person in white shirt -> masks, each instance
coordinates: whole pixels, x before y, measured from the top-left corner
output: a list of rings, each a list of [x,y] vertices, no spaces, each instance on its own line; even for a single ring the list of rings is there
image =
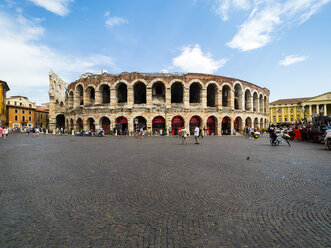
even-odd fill
[[[199,144],[199,138],[198,140],[199,136],[199,130],[200,130],[198,126],[196,126],[194,131],[195,143],[195,144]]]

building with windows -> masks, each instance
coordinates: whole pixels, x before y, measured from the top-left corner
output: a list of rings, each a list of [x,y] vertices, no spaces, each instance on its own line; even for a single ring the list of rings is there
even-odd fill
[[[27,127],[30,128],[35,127],[35,115],[36,105],[34,102],[30,102],[28,98],[23,96],[13,96],[11,97],[6,99],[7,109],[8,124],[10,128],[19,128],[22,130]]]
[[[182,74],[154,73],[123,73],[115,75],[102,72],[94,74],[88,73],[83,75],[73,83],[67,84],[53,72],[49,71],[49,109],[50,129],[62,128],[70,130],[94,130],[102,127],[105,131],[116,129],[118,133],[127,133],[142,127],[150,131],[157,132],[171,128],[172,134],[176,134],[180,129],[185,128],[192,131],[195,126],[205,127],[211,135],[231,134],[233,130],[242,131],[245,125],[263,128],[268,126],[269,90],[243,80],[213,75],[192,73]]]
[[[270,103],[269,106],[270,120],[269,118],[270,123],[296,123],[304,120],[310,122],[312,121],[312,117],[318,115],[327,116],[331,116],[331,92],[328,92],[321,95],[314,97],[301,98],[283,99],[278,100]]]
[[[10,90],[7,83],[4,81],[0,80],[0,126],[4,126],[8,124],[7,121],[7,116],[6,99],[6,93]]]
[[[35,127],[44,128],[48,128],[49,120],[49,107],[44,105],[45,106],[37,106],[35,112],[35,118],[36,124],[35,122]]]

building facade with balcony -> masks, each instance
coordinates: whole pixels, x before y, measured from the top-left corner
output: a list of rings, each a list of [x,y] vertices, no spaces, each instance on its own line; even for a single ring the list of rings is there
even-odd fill
[[[171,129],[171,134],[176,134],[181,129],[192,130],[196,125],[206,129],[210,135],[232,134],[234,129],[241,132],[245,125],[263,128],[268,127],[269,107],[269,90],[242,80],[214,75],[193,73],[181,74],[155,73],[122,73],[117,75],[104,73],[93,74],[89,73],[84,74],[75,82],[68,84],[59,77],[54,72],[50,71],[49,76],[49,105],[50,109],[49,116],[50,121],[49,128],[54,131],[57,127],[69,130],[94,130],[102,127],[106,132],[116,129],[118,133],[127,133],[142,128],[155,132],[160,132]]]

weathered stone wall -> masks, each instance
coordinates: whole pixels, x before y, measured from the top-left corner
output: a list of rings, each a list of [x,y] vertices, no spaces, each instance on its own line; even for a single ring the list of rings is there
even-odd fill
[[[268,116],[269,90],[241,80],[219,76],[204,74],[188,73],[190,74],[138,73],[122,73],[117,75],[109,74],[93,75],[95,74],[85,74],[79,79],[67,86],[65,103],[66,109],[59,108],[54,104],[50,105],[50,109],[54,108],[56,110],[49,113],[53,121],[56,119],[56,115],[61,113],[65,115],[67,129],[77,129],[76,122],[80,117],[83,121],[84,129],[89,129],[87,118],[93,118],[97,130],[101,125],[101,117],[108,117],[111,123],[115,126],[117,117],[125,116],[128,120],[128,129],[132,131],[135,117],[141,116],[145,118],[147,122],[147,128],[151,130],[153,117],[162,116],[166,122],[166,128],[170,127],[172,118],[176,116],[181,116],[184,120],[185,128],[189,129],[189,121],[192,116],[197,116],[201,119],[202,127],[206,126],[207,117],[213,116],[216,120],[216,133],[221,134],[222,120],[225,116],[231,120],[231,130],[233,130],[235,118],[239,118],[241,121],[240,129],[244,128],[246,118],[250,117],[252,126],[257,126],[262,128],[268,125]],[[177,103],[175,104],[171,102],[171,86],[176,82],[180,82],[183,86],[184,90],[183,95],[183,103]],[[143,83],[146,87],[146,103],[142,104],[134,104],[134,86],[139,83]],[[190,87],[192,83],[199,83],[201,87],[201,94],[200,103],[190,103]],[[153,85],[157,82],[161,82],[165,85],[164,102],[159,99],[153,98]],[[215,107],[207,107],[207,88],[210,84],[214,84],[216,89],[215,103]],[[127,87],[127,103],[118,103],[117,88],[123,82]],[[102,90],[107,85],[110,89],[110,99],[109,103],[103,103]],[[227,108],[222,105],[222,93],[228,86],[227,99]],[[248,110],[245,110],[245,91],[249,91],[250,98],[248,100]],[[239,92],[237,95],[238,109],[234,108],[235,96],[235,85]],[[93,89],[95,93],[95,98],[91,100],[91,90]],[[50,82],[54,81],[53,76],[50,75]],[[54,99],[63,99],[54,97],[52,101],[54,103]]]

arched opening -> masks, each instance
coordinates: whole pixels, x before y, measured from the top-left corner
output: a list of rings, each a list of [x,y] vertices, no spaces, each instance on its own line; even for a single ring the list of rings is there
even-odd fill
[[[201,118],[198,116],[194,116],[190,118],[189,124],[190,134],[193,135],[194,133],[194,131],[195,127],[199,127],[200,129],[201,125]]]
[[[260,126],[259,126],[261,129],[265,127],[264,126],[263,118],[261,118],[260,121]]]
[[[199,83],[195,82],[190,85],[190,103],[200,103],[201,99],[201,85]]]
[[[70,119],[70,130],[74,130],[74,120],[72,119]]]
[[[268,126],[267,118],[266,120],[265,118],[264,125],[265,130]]]
[[[242,108],[242,89],[240,85],[240,84],[237,83],[234,88],[234,108],[237,110],[241,110]]]
[[[126,135],[128,131],[128,121],[125,117],[121,116],[116,119],[116,123],[117,133],[119,135]]]
[[[110,125],[111,123],[109,118],[107,117],[102,117],[100,120],[100,125],[104,131],[105,134],[110,132]]]
[[[146,87],[144,83],[140,82],[136,84],[135,83],[134,90],[134,104],[146,104]]]
[[[93,104],[95,100],[95,91],[93,87],[88,87],[86,90],[87,97],[86,99],[87,103],[86,101],[87,106],[89,104]]]
[[[253,97],[253,111],[256,112],[258,111],[258,96],[256,92],[254,92]]]
[[[262,94],[260,94],[259,99],[259,112],[262,113],[263,113],[263,98]]]
[[[59,114],[61,115],[57,115],[56,118],[56,128],[61,129],[61,127],[64,131],[65,127],[65,118],[63,114]]]
[[[225,107],[230,107],[230,87],[228,85],[224,85],[222,89],[222,106]]]
[[[141,116],[137,116],[139,117],[134,118],[134,128],[135,132],[139,132],[140,130],[141,129],[146,130],[146,126],[147,128],[146,124],[147,122],[145,118]]]
[[[83,89],[82,85],[78,85],[76,89],[76,93],[78,98],[78,104],[80,105],[84,105],[83,90]]]
[[[152,121],[152,129],[153,133],[163,134],[164,131],[166,131],[165,123],[165,119],[161,116],[159,116],[155,117]]]
[[[236,119],[234,121],[234,129],[237,130],[235,131],[239,133],[243,130],[242,125],[242,121],[241,117],[236,117]]]
[[[231,120],[230,118],[226,116],[226,118],[225,116],[222,120],[222,135],[231,135]]]
[[[84,127],[83,126],[83,120],[80,118],[78,118],[76,122],[76,130],[78,131],[82,131]]]
[[[95,122],[93,118],[88,118],[87,120],[88,130],[95,132]]]
[[[117,88],[117,102],[120,103],[126,103],[127,101],[127,85],[124,83],[120,83]]]
[[[64,106],[64,104],[61,100],[60,105],[60,107],[63,108]]]
[[[165,87],[163,83],[164,82],[155,82],[152,87],[152,98],[153,104],[161,104],[165,102]]]
[[[214,107],[216,106],[217,92],[217,88],[215,84],[209,84],[207,88],[207,106],[210,107]]]
[[[172,124],[172,129],[171,134],[173,135],[177,135],[180,130],[184,128],[184,121],[182,117],[178,116],[174,117],[173,117],[171,122]]]
[[[263,104],[264,109],[264,113],[267,113],[267,107],[268,109],[267,102],[267,98],[265,95],[264,100],[264,106]]]
[[[245,110],[248,111],[252,111],[252,101],[251,92],[248,90],[246,90],[245,93]]]
[[[74,104],[74,95],[73,91],[70,91],[68,100],[70,100],[68,102],[69,108],[73,108]]]
[[[102,99],[102,103],[105,104],[111,103],[110,102],[110,87],[107,85],[101,85],[99,90],[100,90],[101,95]]]
[[[248,127],[252,127],[252,121],[250,117],[247,117],[245,121],[245,125]]]
[[[180,82],[174,82],[176,83],[172,84],[171,89],[171,103],[183,103],[183,84]]]
[[[209,118],[208,116],[207,123],[207,134],[210,135],[217,135],[217,121],[215,117],[214,116],[210,116]]]
[[[254,127],[255,129],[259,127],[259,123],[258,118],[255,118],[254,121]]]
[[[66,127],[69,127],[69,121],[70,120],[66,119],[65,124]],[[40,124],[40,127],[42,127],[42,124]],[[37,123],[37,125],[38,125],[38,124]]]

